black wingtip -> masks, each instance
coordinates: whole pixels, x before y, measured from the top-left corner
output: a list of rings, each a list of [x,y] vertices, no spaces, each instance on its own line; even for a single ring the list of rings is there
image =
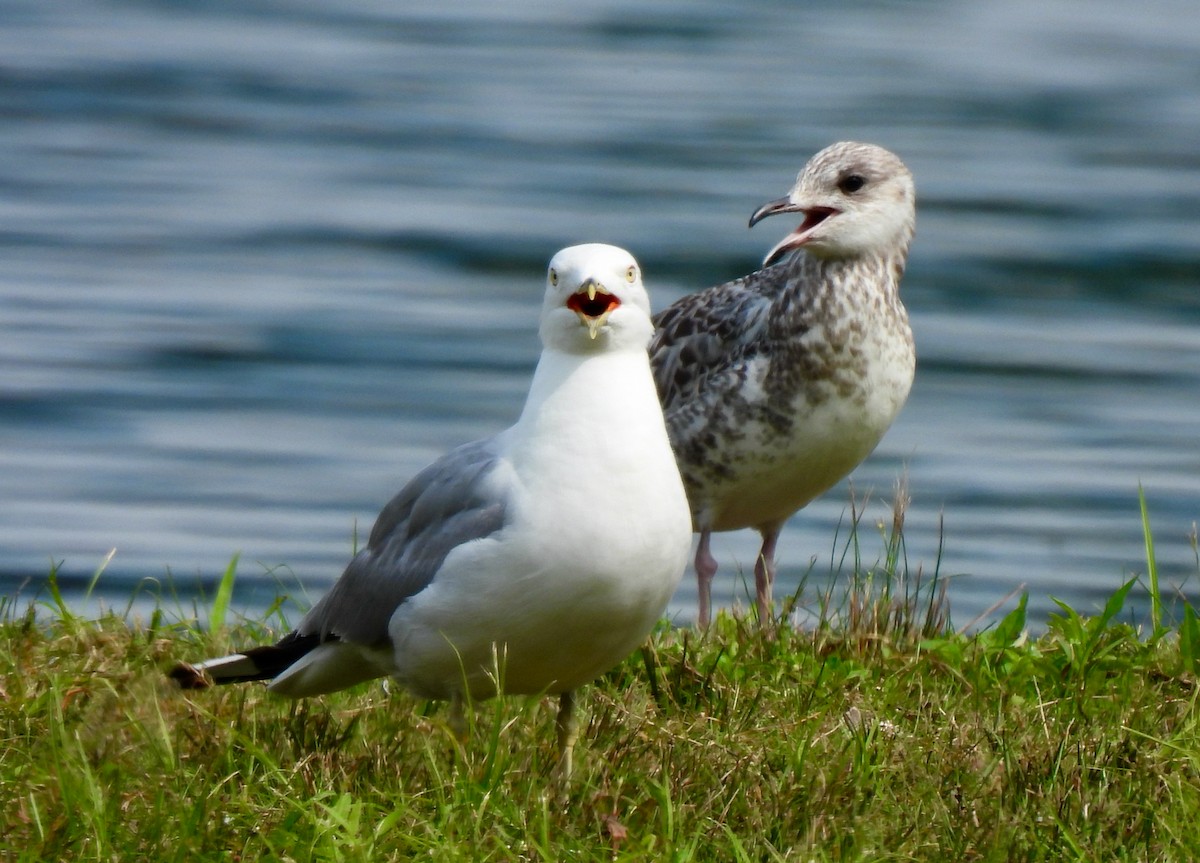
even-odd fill
[[[194,666],[186,662],[178,662],[168,673],[168,677],[175,681],[181,689],[187,690],[204,689],[210,688],[213,684],[210,678]]]
[[[181,660],[166,675],[185,690],[206,689],[212,686],[266,680],[272,680],[322,642],[321,636],[316,633],[301,635],[293,630],[276,644],[253,648],[223,657],[208,659],[195,665]],[[336,641],[336,636],[329,636],[324,641]]]

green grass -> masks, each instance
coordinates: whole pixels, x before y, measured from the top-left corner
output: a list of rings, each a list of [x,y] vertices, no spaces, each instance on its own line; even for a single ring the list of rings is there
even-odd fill
[[[816,616],[801,627],[721,615],[707,634],[663,627],[647,646],[582,694],[584,721],[573,780],[562,792],[554,783],[554,700],[508,698],[478,704],[465,748],[448,732],[445,705],[427,704],[377,684],[298,703],[271,697],[257,684],[186,694],[171,688],[161,672],[175,660],[212,655],[277,635],[278,627],[255,620],[213,629],[162,611],[134,625],[115,615],[83,621],[52,598],[35,615],[0,604],[0,860],[175,860],[654,860],[1184,860],[1200,858],[1200,712],[1196,711],[1200,624],[1189,605],[1173,629],[1158,614],[1145,634],[1118,620],[1134,581],[1117,590],[1099,616],[1085,618],[1064,604],[1036,640],[1026,634],[1024,600],[987,632],[960,635],[949,628],[940,582],[906,573],[899,520],[881,528],[885,551],[878,565],[859,569],[841,593],[815,596]]]

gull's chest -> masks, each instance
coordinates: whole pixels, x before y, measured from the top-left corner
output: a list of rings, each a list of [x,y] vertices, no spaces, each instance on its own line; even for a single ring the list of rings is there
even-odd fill
[[[912,382],[915,363],[911,334],[905,315],[866,308],[807,322],[788,337],[765,342],[730,369],[704,400],[692,402],[692,410],[672,416],[672,431],[686,485],[696,508],[716,507],[718,523],[740,526],[782,518],[835,483],[872,451],[905,402]]]
[[[903,311],[882,310],[858,304],[820,315],[760,343],[729,368],[707,399],[696,400],[690,419],[694,429],[720,434],[726,445],[748,453],[808,447],[816,439],[829,436],[872,437],[885,431],[906,399],[912,382],[915,362],[911,332]]]
[[[638,570],[638,560],[659,562],[664,545],[670,549],[669,559],[690,540],[690,521],[684,492],[644,354],[628,360],[632,368],[622,369],[617,361],[587,363],[544,397],[534,420],[523,423],[513,447],[514,481],[514,518],[527,526],[523,533],[540,546],[537,556],[562,556],[589,564],[588,569]]]
[[[915,366],[911,332],[905,316],[893,314],[872,314],[870,310],[855,309],[814,323],[791,336],[768,346],[748,364],[747,376],[756,381],[749,391],[757,403],[759,421],[780,438],[805,437],[804,426],[824,421],[834,430],[846,423],[865,426],[867,431],[887,428],[907,397]]]

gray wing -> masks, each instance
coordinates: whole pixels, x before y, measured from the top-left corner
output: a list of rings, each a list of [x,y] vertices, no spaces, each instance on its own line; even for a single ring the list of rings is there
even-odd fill
[[[296,630],[301,636],[317,634],[322,641],[332,637],[363,644],[381,644],[388,639],[388,624],[397,607],[429,585],[450,551],[461,544],[493,534],[505,524],[506,500],[488,491],[486,480],[499,461],[494,438],[468,444],[451,451],[414,477],[382,510],[370,534],[367,547],[356,556],[329,592],[306,615]]]
[[[704,390],[708,380],[735,365],[745,361],[747,354],[756,352],[768,324],[772,307],[786,288],[788,267],[781,265],[761,270],[744,277],[685,297],[658,313],[653,319],[656,331],[649,348],[653,373],[662,404],[666,413]]]

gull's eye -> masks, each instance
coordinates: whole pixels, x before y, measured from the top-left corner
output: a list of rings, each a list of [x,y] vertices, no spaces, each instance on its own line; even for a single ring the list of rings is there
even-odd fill
[[[631,266],[626,270],[625,277],[628,283],[632,283],[636,280],[637,276],[637,270],[636,266]]]
[[[554,268],[550,268],[548,275],[549,282],[551,286],[557,286],[558,282],[558,274]]]
[[[843,193],[852,194],[860,190],[866,185],[866,181],[864,177],[857,174],[851,174],[842,178],[838,181],[837,186]]]

